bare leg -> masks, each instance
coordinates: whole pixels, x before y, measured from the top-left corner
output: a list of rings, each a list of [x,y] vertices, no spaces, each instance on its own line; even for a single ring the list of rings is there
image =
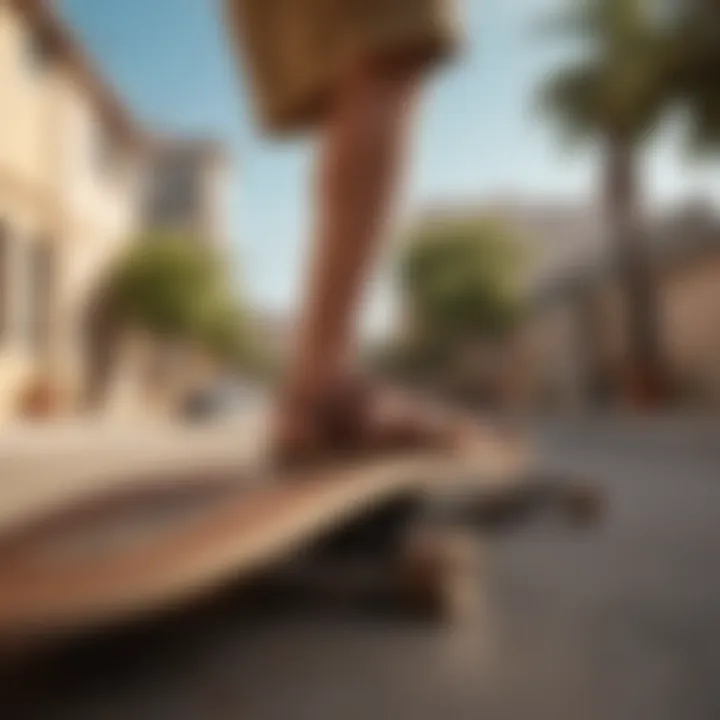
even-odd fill
[[[299,323],[298,344],[287,382],[289,395],[312,399],[344,372],[352,362],[354,336],[362,293],[369,272],[378,254],[403,162],[409,122],[423,74],[422,66],[414,65],[372,65],[358,70],[344,85],[328,123],[320,170],[318,204],[318,235],[313,251],[308,283]],[[293,417],[292,402],[280,406],[279,434],[306,435],[314,431],[307,417]]]

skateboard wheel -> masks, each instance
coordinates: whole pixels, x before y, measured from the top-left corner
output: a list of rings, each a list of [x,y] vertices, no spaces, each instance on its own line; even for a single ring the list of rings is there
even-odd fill
[[[407,537],[401,551],[397,575],[398,587],[402,604],[412,615],[434,621],[456,621],[469,612],[475,595],[474,585],[478,563],[478,553],[475,541],[467,534],[450,528],[428,528],[413,532]]]

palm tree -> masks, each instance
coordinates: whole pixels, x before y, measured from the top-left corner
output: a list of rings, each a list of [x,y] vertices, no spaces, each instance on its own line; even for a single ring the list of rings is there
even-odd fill
[[[674,0],[670,5],[672,11],[672,54],[674,65],[674,91],[688,112],[690,123],[690,139],[695,148],[704,151],[720,148],[720,84],[718,80],[720,72],[720,2],[716,0]]]
[[[462,375],[471,386],[480,378],[476,356],[495,357],[497,348],[505,342],[518,321],[521,311],[520,280],[523,257],[512,233],[500,222],[490,217],[465,218],[448,216],[429,217],[412,230],[404,240],[398,259],[397,270],[404,314],[402,331],[379,359],[379,366],[400,378],[437,386],[455,382]],[[475,368],[470,374],[465,370],[470,364]]]
[[[231,290],[223,265],[199,238],[152,233],[136,238],[110,268],[98,287],[89,312],[87,331],[90,372],[88,402],[95,406],[104,399],[117,357],[128,343],[132,344],[137,335],[152,338],[149,349],[152,354],[171,347],[184,358],[181,364],[198,355],[213,359],[229,371],[236,370],[258,375],[264,370],[266,361],[264,349],[253,331],[247,300]]]
[[[633,400],[646,404],[660,400],[666,394],[666,377],[659,338],[654,286],[644,248],[640,179],[638,169],[640,150],[673,100],[668,47],[669,27],[648,11],[649,4],[641,0],[582,0],[560,18],[559,28],[565,36],[582,42],[588,53],[558,70],[543,89],[544,102],[549,109],[560,118],[571,137],[597,139],[600,143],[605,157],[603,190],[607,232],[619,273],[627,310],[629,363],[625,389]]]

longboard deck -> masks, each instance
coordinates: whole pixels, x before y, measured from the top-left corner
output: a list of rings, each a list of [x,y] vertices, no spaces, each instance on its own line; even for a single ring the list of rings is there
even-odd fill
[[[196,483],[146,485],[123,491],[107,491],[87,498],[0,536],[0,637],[33,632],[90,627],[145,612],[169,608],[231,581],[236,581],[289,556],[317,538],[400,497],[418,495],[431,483],[450,474],[484,473],[495,478],[512,473],[509,467],[495,467],[486,454],[481,462],[415,454],[391,459],[368,461],[306,473],[306,477],[285,478],[259,473],[252,483],[228,473],[198,479]]]

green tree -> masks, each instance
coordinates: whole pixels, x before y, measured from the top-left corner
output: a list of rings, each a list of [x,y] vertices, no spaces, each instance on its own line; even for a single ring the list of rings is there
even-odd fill
[[[599,140],[605,156],[604,203],[609,235],[622,281],[629,323],[629,357],[628,390],[636,400],[646,403],[661,400],[666,391],[666,377],[659,334],[654,285],[644,246],[644,230],[640,205],[641,185],[638,166],[640,150],[677,96],[672,77],[676,72],[674,53],[670,51],[674,29],[657,11],[660,5],[642,0],[581,0],[561,18],[556,27],[567,37],[581,41],[588,52],[560,69],[544,88],[544,102],[560,119],[571,138],[593,138]]]
[[[221,291],[221,271],[216,259],[199,244],[189,238],[161,235],[139,237],[120,258],[110,273],[106,290],[109,294],[114,311],[124,324],[136,326],[162,337],[175,338],[191,337],[200,332],[209,315],[209,308]]]
[[[138,238],[120,258],[112,269],[102,290],[106,315],[116,329],[131,328],[143,330],[162,340],[179,341],[195,346],[232,367],[241,368],[244,362],[255,363],[258,353],[244,301],[232,293],[225,266],[216,256],[201,243],[191,238],[169,235],[151,235]]]
[[[198,344],[215,357],[222,359],[229,368],[251,374],[261,379],[272,379],[275,374],[275,365],[269,349],[259,340],[257,329],[253,324],[244,302],[226,293],[220,293],[209,298],[203,307],[199,308],[201,314],[196,336]]]
[[[443,363],[449,354],[468,342],[480,339],[496,339],[510,329],[520,310],[520,299],[518,289],[518,273],[521,259],[518,247],[504,227],[491,219],[444,219],[426,222],[407,238],[400,262],[400,281],[411,346],[422,349],[423,356],[432,363]]]
[[[674,64],[674,92],[687,112],[690,123],[690,140],[694,149],[704,152],[720,148],[720,84],[718,80],[720,73],[720,4],[715,0],[674,0],[667,2],[668,16],[667,22],[672,34],[671,56]]]

